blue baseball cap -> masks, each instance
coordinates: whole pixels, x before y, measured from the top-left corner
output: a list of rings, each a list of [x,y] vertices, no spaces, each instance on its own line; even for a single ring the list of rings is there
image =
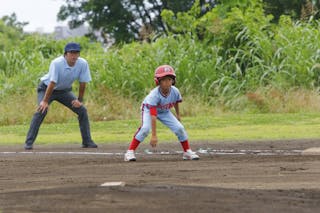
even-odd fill
[[[65,52],[72,52],[70,51],[80,52],[80,50],[81,48],[79,43],[77,43],[71,42],[67,44],[64,49]]]

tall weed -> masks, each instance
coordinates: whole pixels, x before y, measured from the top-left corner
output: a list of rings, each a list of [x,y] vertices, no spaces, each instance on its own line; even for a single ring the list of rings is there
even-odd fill
[[[185,26],[176,33],[171,32],[169,36],[161,36],[151,43],[135,42],[105,49],[100,44],[81,37],[72,40],[80,43],[82,47],[81,55],[89,62],[93,80],[88,86],[85,98],[89,113],[93,120],[105,120],[133,118],[138,115],[141,101],[155,85],[153,77],[155,68],[162,64],[168,64],[174,67],[177,75],[177,86],[180,90],[184,99],[182,114],[188,116],[225,111],[250,112],[282,112],[315,111],[319,110],[318,93],[320,81],[320,46],[319,33],[320,23],[316,21],[293,23],[288,16],[282,16],[278,25],[271,23],[273,17],[264,15],[263,8],[258,1],[251,1],[247,4],[242,0],[240,6],[231,8],[221,6],[215,8],[199,19],[195,11],[180,14],[166,13],[167,17],[171,22],[165,23],[176,27]],[[62,54],[64,45],[71,40],[65,40],[56,41],[49,37],[38,35],[31,35],[18,42],[17,46],[0,51],[0,124],[28,123],[35,108],[36,87],[41,76],[47,72],[51,60]],[[51,107],[52,115],[48,115],[46,122],[62,122],[76,119],[73,114],[55,104]],[[73,89],[77,94],[77,83]],[[191,23],[182,22],[186,20]]]

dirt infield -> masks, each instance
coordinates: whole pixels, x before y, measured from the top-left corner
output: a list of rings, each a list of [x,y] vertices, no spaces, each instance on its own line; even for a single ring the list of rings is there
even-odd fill
[[[197,161],[183,161],[180,151],[180,145],[175,143],[160,143],[157,150],[151,150],[146,142],[138,148],[137,162],[123,162],[123,155],[128,144],[101,145],[98,149],[82,149],[77,145],[64,146],[52,145],[35,145],[35,149],[31,152],[25,152],[22,146],[0,146],[0,212],[135,212],[217,212],[221,213],[228,212],[257,212],[261,213],[274,212],[289,213],[320,212],[320,155],[302,155],[303,150],[312,147],[320,147],[320,142],[316,140],[294,140],[290,141],[230,142],[195,142],[191,144],[194,150],[198,150],[201,159]],[[121,186],[101,186],[104,182],[120,182],[126,184]]]

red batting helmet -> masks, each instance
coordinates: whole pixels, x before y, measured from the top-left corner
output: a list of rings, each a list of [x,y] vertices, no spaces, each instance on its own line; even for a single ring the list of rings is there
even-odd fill
[[[156,85],[160,85],[159,84],[160,79],[166,76],[171,76],[173,79],[173,86],[175,83],[175,79],[176,77],[174,69],[171,66],[167,65],[162,65],[158,67],[155,71],[154,78]]]

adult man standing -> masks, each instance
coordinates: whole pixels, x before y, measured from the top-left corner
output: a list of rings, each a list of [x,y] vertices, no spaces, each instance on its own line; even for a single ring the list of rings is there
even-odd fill
[[[86,60],[80,57],[80,44],[71,42],[73,43],[67,43],[64,49],[64,55],[56,58],[51,62],[48,73],[41,78],[41,81],[37,89],[38,97],[38,107],[36,112],[34,113],[26,139],[24,148],[27,150],[33,149],[33,144],[37,136],[40,126],[44,119],[47,113],[49,105],[55,100],[64,105],[78,115],[80,130],[82,138],[82,148],[97,148],[97,145],[93,142],[91,137],[89,120],[86,107],[82,103],[85,91],[86,85],[91,79],[89,66]],[[72,85],[75,80],[79,81],[79,94],[77,98],[72,91]]]

